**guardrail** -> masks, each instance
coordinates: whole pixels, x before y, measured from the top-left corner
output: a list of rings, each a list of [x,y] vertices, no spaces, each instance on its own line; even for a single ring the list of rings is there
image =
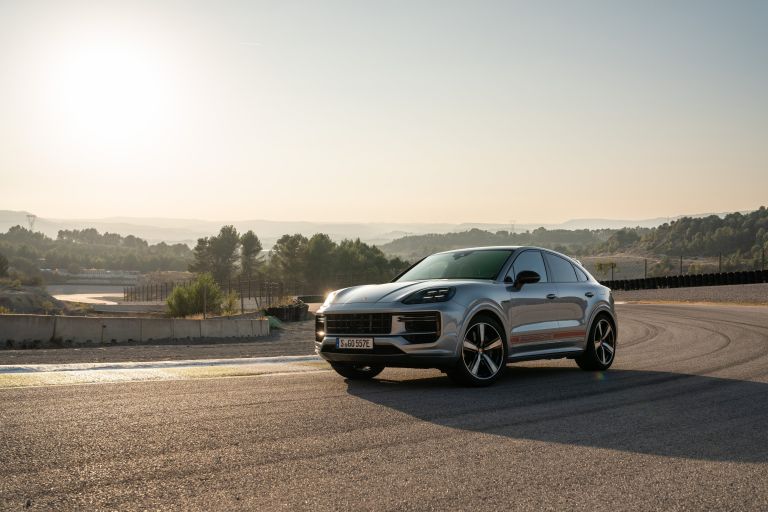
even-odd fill
[[[621,290],[625,291],[651,289],[730,285],[768,283],[768,270],[753,270],[751,271],[725,272],[719,273],[677,275],[675,276],[653,277],[634,279],[600,281],[602,284],[614,290]]]

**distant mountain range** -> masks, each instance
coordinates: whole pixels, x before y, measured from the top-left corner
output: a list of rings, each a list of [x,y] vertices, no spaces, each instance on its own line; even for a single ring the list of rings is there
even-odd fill
[[[187,219],[127,217],[115,217],[92,219],[58,219],[39,217],[35,219],[34,230],[55,238],[59,230],[93,228],[101,232],[109,232],[140,237],[151,243],[185,243],[193,247],[198,238],[216,234],[222,225],[231,224],[239,231],[253,230],[268,249],[281,235],[299,233],[309,236],[315,233],[325,233],[337,241],[346,238],[358,238],[367,243],[381,245],[404,236],[434,233],[438,234],[465,231],[476,228],[488,231],[510,230],[514,227],[509,224],[477,223],[339,223],[256,220],[234,221],[211,221]],[[559,224],[516,224],[513,231],[521,232],[538,228],[575,230],[580,229],[618,229],[624,227],[654,227],[683,216],[670,218],[664,217],[638,220],[596,219],[575,219]],[[27,216],[30,212],[0,210],[0,232],[5,232],[14,225],[29,227]],[[699,214],[686,217],[703,217],[712,214]]]

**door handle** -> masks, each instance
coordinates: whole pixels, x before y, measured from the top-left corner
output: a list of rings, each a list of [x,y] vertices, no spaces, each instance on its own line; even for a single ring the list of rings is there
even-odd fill
[[[585,295],[586,297],[591,298],[595,295],[591,292],[586,292]]]
[[[553,293],[551,293],[547,295],[546,298],[551,300],[557,298],[557,296]]]

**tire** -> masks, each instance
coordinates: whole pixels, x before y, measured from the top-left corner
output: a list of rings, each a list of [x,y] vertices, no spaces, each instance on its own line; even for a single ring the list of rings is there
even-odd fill
[[[582,370],[589,371],[603,371],[608,369],[612,364],[615,358],[617,340],[615,327],[607,315],[600,315],[595,320],[590,330],[589,338],[584,352],[579,356],[575,358],[576,363]]]
[[[360,365],[345,363],[331,363],[331,367],[340,375],[351,380],[368,380],[374,378],[383,371],[385,367],[382,365]]]
[[[459,360],[455,366],[446,370],[447,375],[455,382],[466,386],[481,387],[493,384],[505,372],[507,359],[507,347],[504,328],[493,318],[485,315],[479,315],[473,318],[465,332],[461,347]]]

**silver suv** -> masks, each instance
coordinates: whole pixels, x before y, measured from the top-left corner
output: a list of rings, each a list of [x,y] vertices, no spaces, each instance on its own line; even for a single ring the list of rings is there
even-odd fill
[[[615,357],[617,344],[617,321],[611,291],[597,282],[578,261],[556,252],[536,247],[481,247],[441,252],[424,258],[388,283],[350,287],[330,293],[316,315],[316,352],[340,374],[348,379],[368,379],[377,375],[387,366],[440,369],[462,384],[477,386],[489,385],[501,376],[508,362],[538,359],[572,358],[584,370],[596,371],[609,369]]]

